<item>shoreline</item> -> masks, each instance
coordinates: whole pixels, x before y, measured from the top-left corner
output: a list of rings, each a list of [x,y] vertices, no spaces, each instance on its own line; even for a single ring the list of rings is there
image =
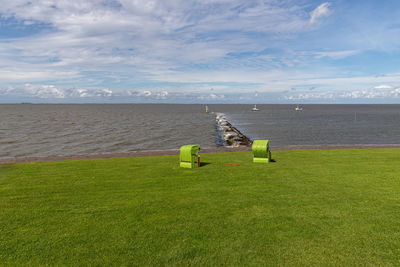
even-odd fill
[[[164,149],[162,150],[149,150],[126,152],[106,153],[71,155],[64,156],[60,155],[52,156],[24,157],[20,157],[0,158],[0,165],[8,164],[42,162],[72,160],[95,159],[120,158],[141,157],[175,155],[179,155],[179,149]],[[227,120],[224,113],[211,113],[215,114],[216,125],[220,135],[224,141],[224,146],[220,147],[202,148],[199,153],[245,152],[251,152],[252,140],[243,134]],[[344,149],[367,149],[390,148],[400,149],[400,144],[354,144],[352,145],[297,145],[275,146],[270,146],[270,151],[306,150]]]
[[[168,150],[162,150],[140,151],[131,152],[113,153],[93,154],[66,156],[56,156],[36,157],[14,158],[6,158],[0,159],[0,165],[6,164],[25,163],[72,160],[93,159],[122,158],[128,157],[141,157],[154,156],[175,155],[179,155],[179,149],[172,149]],[[391,148],[400,149],[400,144],[358,144],[356,145],[301,145],[279,146],[270,146],[271,151],[307,150],[341,149],[368,149]],[[240,146],[238,147],[227,147],[205,148],[200,150],[200,154],[205,153],[237,152],[251,152],[251,146]]]

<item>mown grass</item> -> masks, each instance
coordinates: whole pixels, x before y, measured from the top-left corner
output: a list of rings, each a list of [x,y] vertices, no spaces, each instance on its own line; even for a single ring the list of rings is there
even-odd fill
[[[19,164],[0,166],[0,265],[166,265],[177,266],[198,265],[215,266],[234,265],[323,265],[400,265],[400,150],[392,149],[306,150],[273,152],[274,164],[253,164],[251,153],[221,153],[200,155],[205,164],[199,169],[179,169],[177,156],[107,159]],[[231,167],[231,162],[244,164]]]

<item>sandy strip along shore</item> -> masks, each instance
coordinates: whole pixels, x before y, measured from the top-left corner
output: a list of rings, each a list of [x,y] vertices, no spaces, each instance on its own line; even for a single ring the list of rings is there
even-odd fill
[[[174,155],[179,155],[179,149],[172,150],[160,150],[144,151],[120,153],[91,154],[87,155],[65,156],[34,157],[18,158],[8,158],[0,159],[0,164],[26,163],[31,162],[56,161],[70,160],[93,159],[115,158],[128,157],[142,157],[151,156]],[[271,146],[271,151],[297,150],[310,149],[360,149],[383,148],[395,148],[399,149],[400,145],[393,144],[371,145],[363,145],[308,145],[286,146]],[[201,149],[199,153],[237,152],[251,151],[251,147],[246,147],[229,147],[207,148]]]

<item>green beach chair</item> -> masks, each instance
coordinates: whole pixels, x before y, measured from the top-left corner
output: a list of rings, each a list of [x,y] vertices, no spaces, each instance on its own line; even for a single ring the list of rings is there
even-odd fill
[[[270,162],[271,158],[271,153],[269,147],[269,140],[254,140],[253,144],[252,145],[253,158],[253,162],[258,163],[266,163]]]
[[[185,168],[191,168],[200,167],[200,157],[199,155],[200,145],[185,145],[180,147],[180,167]]]

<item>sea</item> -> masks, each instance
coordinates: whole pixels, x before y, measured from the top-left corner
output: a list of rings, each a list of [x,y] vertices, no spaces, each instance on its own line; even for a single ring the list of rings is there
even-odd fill
[[[199,144],[204,148],[226,146],[223,132],[216,117],[221,115],[234,127],[250,139],[269,139],[272,146],[305,145],[345,145],[368,144],[400,144],[400,105],[336,105],[332,104],[322,105],[303,105],[303,111],[295,111],[296,105],[277,105],[271,104],[257,105],[258,111],[252,111],[253,105],[208,105],[209,112],[205,113],[205,105],[195,104],[27,104],[0,104],[0,158],[13,158],[96,154],[156,150],[178,149],[183,144]]]

